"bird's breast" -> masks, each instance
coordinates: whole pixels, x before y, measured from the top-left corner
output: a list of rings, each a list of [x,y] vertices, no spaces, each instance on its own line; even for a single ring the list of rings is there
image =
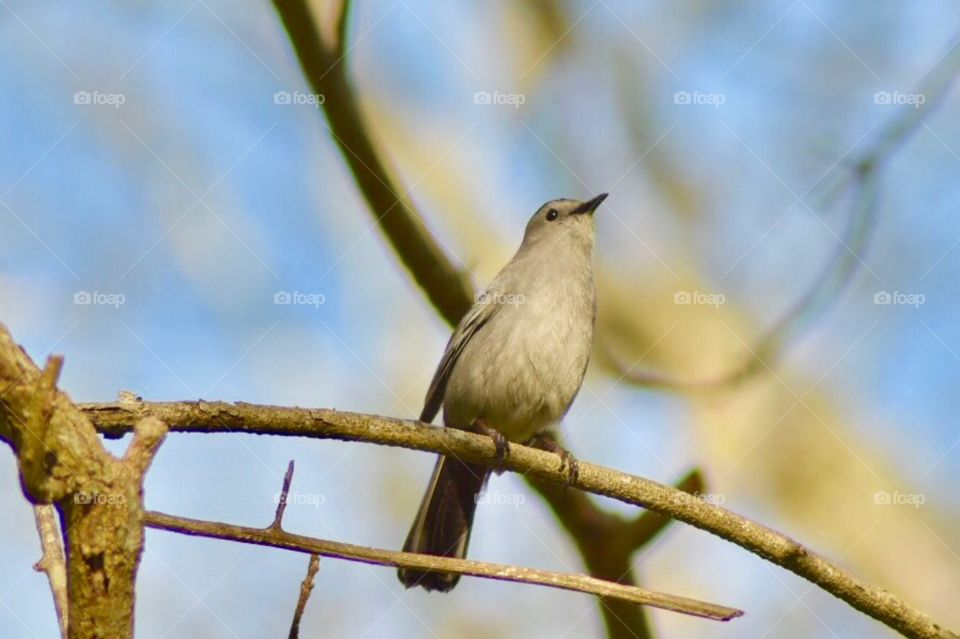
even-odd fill
[[[455,365],[445,393],[444,407],[445,423],[465,429],[479,417],[513,441],[525,441],[563,417],[580,388],[591,350],[595,308],[592,278],[585,282],[576,278],[560,278],[519,290],[497,302],[504,304],[468,344]]]

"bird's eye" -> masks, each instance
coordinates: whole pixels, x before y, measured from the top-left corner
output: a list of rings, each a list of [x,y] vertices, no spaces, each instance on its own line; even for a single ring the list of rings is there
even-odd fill
[[[559,214],[557,210],[555,209],[551,209],[547,212],[546,219],[549,221],[553,221],[557,219]]]

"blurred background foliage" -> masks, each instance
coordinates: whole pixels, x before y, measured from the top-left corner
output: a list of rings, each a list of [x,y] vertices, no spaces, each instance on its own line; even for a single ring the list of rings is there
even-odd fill
[[[910,104],[887,104],[876,94],[908,95],[957,39],[960,8],[949,2],[664,3],[588,0],[473,3],[377,0],[356,3],[349,27],[352,74],[375,134],[445,250],[482,286],[510,256],[528,216],[546,199],[612,192],[598,218],[599,329],[597,355],[562,432],[577,457],[670,483],[700,466],[712,500],[791,534],[955,628],[960,625],[960,528],[958,524],[960,335],[958,296],[960,135],[954,91],[883,164],[872,240],[849,287],[751,380],[703,393],[627,384],[617,363],[678,380],[708,380],[734,368],[816,279],[842,239],[853,209],[849,196],[820,208],[812,194],[825,175],[841,170]],[[275,92],[309,93],[275,14],[267,4],[238,7],[215,1],[85,5],[7,1],[0,10],[0,119],[0,317],[36,361],[55,351],[67,355],[61,386],[77,401],[107,401],[126,388],[152,400],[198,398],[327,407],[415,417],[448,333],[381,240],[315,106],[275,103]],[[433,461],[425,454],[353,444],[178,434],[168,439],[147,479],[147,506],[178,514],[250,524],[268,523],[288,458],[299,463],[286,525],[297,532],[363,544],[399,548]],[[303,625],[305,636],[593,636],[603,632],[595,601],[585,596],[467,579],[448,597],[403,591],[390,570],[324,560]],[[306,561],[300,556],[149,531],[138,587],[137,636],[263,637],[286,633]],[[635,559],[644,586],[747,608],[748,616],[725,626],[651,611],[657,636],[889,636],[890,632],[798,578],[690,527],[675,525]],[[54,637],[56,623],[45,579],[29,569],[40,549],[11,454],[0,452],[0,503],[7,517],[0,534],[0,627],[5,637]],[[516,476],[494,477],[490,490],[528,496],[522,504],[482,506],[471,551],[473,558],[579,571],[571,543]],[[274,304],[279,290],[322,295],[318,306]],[[120,306],[74,303],[80,291],[121,294]],[[123,105],[75,103],[76,92],[123,96]],[[874,303],[878,292],[923,296],[920,305]],[[523,96],[520,105],[478,103],[476,93]],[[677,304],[681,294],[722,296],[723,304]]]

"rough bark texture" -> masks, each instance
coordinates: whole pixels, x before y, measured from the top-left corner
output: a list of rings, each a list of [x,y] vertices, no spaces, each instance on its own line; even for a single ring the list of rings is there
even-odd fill
[[[41,559],[34,565],[34,569],[46,574],[54,600],[54,604],[59,626],[61,639],[66,639],[68,632],[68,591],[65,555],[61,536],[58,516],[54,506],[47,504],[34,506],[35,520],[37,529],[41,544],[42,554]]]
[[[165,426],[154,418],[137,423],[135,437],[123,460],[113,457],[103,446],[93,425],[55,386],[63,360],[52,357],[42,372],[14,341],[4,325],[0,324],[0,439],[10,444],[17,458],[23,491],[33,504],[53,503],[59,512],[66,551],[68,598],[68,636],[72,639],[115,638],[133,635],[134,584],[143,541],[142,479],[153,454],[165,434]]]

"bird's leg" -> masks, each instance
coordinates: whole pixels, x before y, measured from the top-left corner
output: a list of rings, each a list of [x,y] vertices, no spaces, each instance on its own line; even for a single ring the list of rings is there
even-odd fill
[[[482,417],[478,417],[471,426],[471,430],[479,434],[488,436],[492,439],[495,446],[495,460],[498,466],[496,470],[497,474],[503,473],[503,465],[504,461],[509,452],[509,442],[501,432],[488,426]]]
[[[567,479],[565,487],[569,487],[577,481],[579,473],[579,463],[572,453],[560,445],[555,434],[549,431],[544,431],[534,435],[527,443],[527,445],[549,452],[556,454],[560,457],[560,471],[567,470]]]

